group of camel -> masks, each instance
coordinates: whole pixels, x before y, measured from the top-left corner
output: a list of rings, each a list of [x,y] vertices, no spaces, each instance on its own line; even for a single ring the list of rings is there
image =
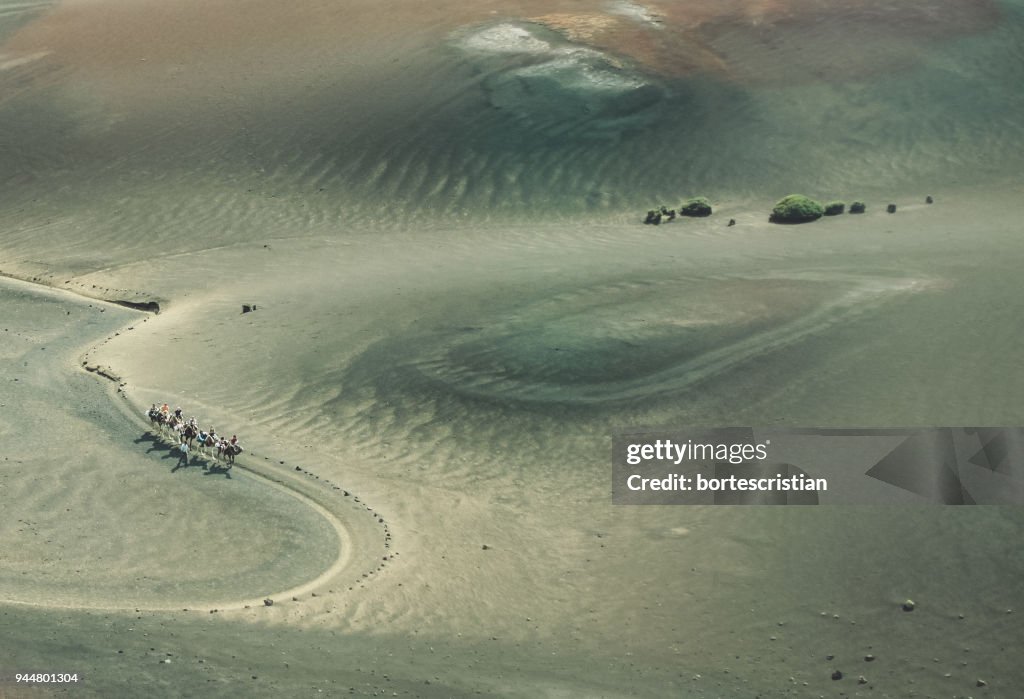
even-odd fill
[[[235,436],[228,438],[218,435],[212,427],[208,430],[199,429],[196,417],[184,418],[180,407],[172,411],[166,403],[158,408],[155,403],[146,412],[147,416],[160,433],[176,439],[176,446],[181,452],[181,459],[188,463],[189,453],[193,448],[204,456],[211,456],[216,460],[225,460],[229,468],[234,462],[235,456],[244,451]]]

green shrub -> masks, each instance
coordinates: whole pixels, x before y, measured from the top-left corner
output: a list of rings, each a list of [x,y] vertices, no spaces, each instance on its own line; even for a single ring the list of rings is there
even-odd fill
[[[706,197],[697,197],[688,200],[682,204],[678,212],[679,216],[700,217],[706,217],[711,215],[712,209],[710,202]]]
[[[844,213],[845,209],[845,203],[840,201],[833,201],[824,205],[824,216],[836,216]]]
[[[816,220],[824,214],[824,208],[821,203],[802,195],[793,194],[785,197],[778,202],[773,209],[769,221],[776,223],[802,223]]]

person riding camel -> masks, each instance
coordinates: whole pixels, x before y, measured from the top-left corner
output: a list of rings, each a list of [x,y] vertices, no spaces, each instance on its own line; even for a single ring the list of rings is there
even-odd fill
[[[160,410],[165,416],[169,414],[170,411],[169,406],[166,402],[161,406]]]
[[[237,436],[233,435],[230,440],[230,444],[234,447],[237,443]]]

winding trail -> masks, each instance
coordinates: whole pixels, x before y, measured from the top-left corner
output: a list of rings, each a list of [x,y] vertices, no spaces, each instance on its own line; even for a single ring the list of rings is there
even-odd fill
[[[382,570],[398,553],[391,550],[391,530],[382,516],[348,490],[301,467],[286,471],[256,462],[257,453],[246,452],[247,456],[236,457],[235,466],[262,485],[295,499],[327,522],[337,537],[338,547],[333,559],[320,574],[299,584],[258,597],[212,601],[195,598],[169,605],[140,602],[121,605],[43,602],[14,599],[0,599],[0,604],[24,607],[102,611],[203,612],[218,612],[267,607],[266,600],[276,603],[314,594],[336,582],[340,588],[342,576],[349,572],[360,585]],[[101,341],[92,345],[79,355],[78,370],[104,380],[110,401],[128,422],[143,425],[145,434],[153,435],[155,443],[161,443],[169,449],[173,446],[140,417],[142,408],[133,404],[124,390],[126,382],[110,368],[88,363],[88,356],[99,347],[133,326],[129,322]],[[69,295],[76,304],[86,299],[93,304],[118,307],[123,313],[124,306],[105,300],[81,295],[66,289],[3,274],[3,278],[16,287],[21,287],[32,294]],[[128,310],[144,315],[150,315],[142,310]],[[53,359],[59,359],[61,355],[54,352]]]

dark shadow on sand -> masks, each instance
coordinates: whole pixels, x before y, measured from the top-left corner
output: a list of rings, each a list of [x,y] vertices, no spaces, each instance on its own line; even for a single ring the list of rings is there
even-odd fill
[[[207,467],[204,467],[203,476],[218,475],[224,475],[225,478],[229,479],[233,478],[230,473],[231,469],[230,465],[211,464]]]
[[[165,452],[160,458],[164,460],[172,459],[176,461],[171,473],[193,466],[202,466],[202,475],[222,475],[227,479],[232,479],[230,472],[234,464],[215,461],[212,456],[198,452],[195,448],[191,449],[187,455],[181,453],[177,445],[169,444],[159,435],[147,431],[133,441],[137,444],[150,444],[145,453],[160,452]]]
[[[194,460],[187,456],[183,454],[178,456],[178,460],[175,466],[171,471],[171,473],[176,472],[182,468],[186,468],[191,465],[194,465]]]
[[[149,443],[150,445],[146,453],[151,453],[154,451],[159,451],[167,446],[162,442],[158,436],[150,432],[146,432],[136,439],[134,441],[135,444]]]

